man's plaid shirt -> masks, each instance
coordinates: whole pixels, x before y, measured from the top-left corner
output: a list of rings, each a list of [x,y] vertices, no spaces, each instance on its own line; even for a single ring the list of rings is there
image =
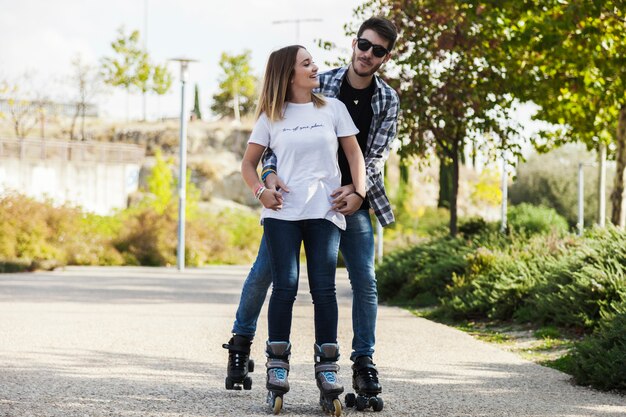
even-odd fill
[[[399,105],[399,99],[397,93],[378,76],[374,75],[376,86],[372,99],[372,105],[373,115],[367,142],[365,154],[367,196],[369,203],[382,226],[387,226],[395,221],[389,200],[385,192],[382,171],[390,151],[390,146],[396,134]],[[320,87],[317,91],[325,96],[337,98],[348,68],[345,66],[328,71],[319,75]],[[276,165],[276,156],[268,150],[264,156],[264,168]]]

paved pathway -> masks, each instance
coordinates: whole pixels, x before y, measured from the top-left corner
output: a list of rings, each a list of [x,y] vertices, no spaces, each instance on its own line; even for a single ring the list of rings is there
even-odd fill
[[[263,342],[266,337],[265,309],[253,353],[257,366],[252,391],[226,391],[223,387],[227,355],[220,345],[228,339],[240,287],[247,271],[245,267],[213,267],[179,273],[172,269],[129,268],[72,268],[50,273],[0,275],[0,417],[53,416],[263,416],[271,414],[265,403]],[[415,317],[398,308],[380,307],[377,357],[384,387],[385,409],[377,416],[626,416],[626,397],[574,386],[567,375],[531,363],[451,328]],[[285,398],[283,415],[321,416],[312,369],[313,324],[310,298],[303,280],[294,315],[292,371],[290,377],[293,389]],[[343,349],[341,377],[349,388],[350,292],[345,274],[342,270],[337,282],[340,301],[340,342]],[[361,415],[360,411],[346,410],[345,415]]]

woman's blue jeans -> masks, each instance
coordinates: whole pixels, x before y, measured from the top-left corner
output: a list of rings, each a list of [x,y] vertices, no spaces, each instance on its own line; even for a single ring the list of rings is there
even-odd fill
[[[300,250],[303,243],[306,256],[309,287],[314,306],[315,341],[318,345],[337,342],[337,329],[338,313],[335,284],[336,265],[340,239],[340,229],[330,221],[322,219],[313,219],[290,221],[268,218],[264,218],[265,242],[269,253],[273,287],[268,309],[268,341],[289,341],[292,319],[292,312],[298,289],[300,262]]]
[[[374,267],[374,254],[375,248],[373,230],[368,211],[360,210],[352,215],[346,216],[347,226],[346,230],[341,232],[340,249],[347,267],[353,292],[352,315],[353,329],[352,352],[351,359],[361,356],[372,356],[374,352],[377,311],[377,291]],[[254,338],[256,331],[257,321],[269,288],[272,282],[271,263],[264,235],[261,241],[257,257],[244,283],[238,308],[232,332]]]

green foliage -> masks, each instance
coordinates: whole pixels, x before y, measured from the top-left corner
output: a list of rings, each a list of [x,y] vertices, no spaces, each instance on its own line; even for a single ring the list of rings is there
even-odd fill
[[[111,44],[114,54],[110,57],[102,57],[101,62],[101,74],[105,83],[115,87],[119,86],[124,88],[129,93],[134,89],[143,93],[150,91],[162,95],[168,92],[172,83],[172,77],[165,64],[160,65],[152,63],[149,55],[139,44],[140,36],[139,31],[136,30],[127,35],[121,26],[118,30],[118,36]]]
[[[408,186],[404,192],[406,196],[396,196],[392,199],[392,203],[396,220],[393,224],[384,229],[384,237],[385,249],[389,252],[415,244],[433,236],[443,236],[448,233],[449,211],[443,208],[423,207],[414,207],[411,203],[410,192]]]
[[[498,46],[491,49],[493,54],[509,58],[502,61],[506,71],[510,90],[522,101],[532,101],[541,107],[534,118],[558,125],[556,129],[545,128],[534,141],[537,147],[543,151],[567,142],[578,141],[586,144],[589,149],[597,148],[600,143],[613,143],[616,153],[617,167],[613,191],[611,195],[612,207],[611,219],[615,225],[619,222],[623,189],[623,174],[626,167],[626,86],[623,73],[626,50],[626,27],[624,23],[624,1],[609,0],[600,2],[539,0],[532,2],[508,1],[496,2],[485,10],[486,32],[500,33]]]
[[[469,238],[475,236],[482,235],[496,231],[497,227],[496,223],[487,223],[483,218],[479,217],[475,217],[462,220],[459,225],[459,231],[464,237]]]
[[[575,227],[578,221],[578,163],[587,164],[583,167],[584,175],[584,221],[586,225],[594,224],[597,220],[598,204],[599,199],[597,186],[598,178],[597,167],[590,166],[596,158],[592,153],[583,150],[578,146],[570,146],[558,148],[545,154],[533,154],[528,160],[517,167],[515,182],[509,187],[508,196],[512,204],[528,203],[553,208],[566,219],[570,227]],[[611,182],[614,175],[614,167],[607,166],[607,185]]]
[[[500,181],[500,173],[493,169],[486,168],[481,172],[478,180],[475,184],[470,197],[471,197],[472,202],[478,206],[495,206],[501,204],[502,200],[502,193]]]
[[[558,328],[557,328],[553,326],[546,326],[548,327],[543,327],[535,331],[534,334],[535,337],[541,339],[559,339],[562,337],[561,333]]]
[[[175,191],[172,170],[172,162],[171,158],[166,161],[163,157],[160,148],[155,151],[155,164],[147,180],[149,197],[142,202],[148,205],[155,209],[157,214],[163,214],[170,205],[175,203]]]
[[[240,115],[250,114],[254,111],[255,107],[257,79],[252,73],[252,69],[250,65],[251,57],[251,51],[247,50],[240,54],[230,55],[224,52],[221,56],[219,65],[223,73],[219,79],[218,92],[213,97],[213,103],[210,108],[215,114],[232,117],[239,120]]]
[[[518,313],[520,318],[537,322],[554,324],[563,327],[571,327],[588,331],[593,329],[602,319],[611,317],[618,313],[626,298],[626,235],[616,228],[595,229],[586,235],[579,244],[574,246],[554,263],[552,268],[546,268],[543,279],[532,289],[527,304]]]
[[[157,65],[159,64],[153,66],[151,91],[152,91],[158,95],[163,95],[167,93],[170,89],[173,81],[173,76],[168,70],[166,64]]]
[[[189,266],[200,266],[215,263],[228,264],[248,262],[254,258],[261,238],[262,230],[258,221],[258,215],[249,213],[225,211],[218,214],[201,212],[186,221],[185,252],[185,263]],[[166,266],[176,264],[178,218],[176,206],[169,206],[163,214],[158,214],[153,208],[147,207],[126,217],[121,233],[114,243],[115,247],[124,255],[126,264],[157,266]]]
[[[119,229],[119,223],[114,221],[104,222],[100,216],[83,214],[78,208],[65,205],[56,207],[49,202],[42,202],[17,194],[9,194],[0,197],[0,261],[7,263],[40,263],[44,261],[51,267],[66,264],[89,265],[119,265],[122,261],[121,255],[110,245],[112,235]]]
[[[126,35],[123,27],[118,29],[118,37],[110,44],[116,56],[112,57],[105,57],[101,59],[102,73],[105,82],[113,86],[121,86],[128,90],[136,83],[137,75],[136,76],[137,68],[145,57],[139,44],[139,31],[135,30],[128,35]]]
[[[553,209],[545,207],[523,203],[516,206],[510,206],[507,215],[509,228],[521,232],[531,234],[546,234],[552,231],[559,233],[565,233],[568,229],[567,221]]]
[[[165,160],[160,149],[155,150],[155,164],[150,174],[147,179],[148,189],[148,194],[139,202],[139,207],[143,208],[150,207],[158,214],[163,214],[169,209],[174,210],[178,205],[178,179],[174,179],[173,172],[174,167],[172,158]],[[187,168],[186,179],[186,188],[185,213],[187,218],[193,218],[198,213],[198,205],[201,195],[200,191],[191,180],[191,170]]]
[[[626,391],[626,312],[615,316],[612,320],[602,323],[592,335],[576,345],[572,353],[569,368],[578,384],[589,385],[602,390],[616,390]]]
[[[420,305],[432,305],[437,303],[438,297],[444,294],[446,286],[451,283],[454,276],[463,272],[468,264],[464,256],[469,252],[469,248],[463,240],[445,237],[432,240],[423,244],[414,246],[408,249],[395,252],[385,257],[382,263],[376,270],[378,285],[379,296],[382,300],[396,302],[405,302],[410,301]]]

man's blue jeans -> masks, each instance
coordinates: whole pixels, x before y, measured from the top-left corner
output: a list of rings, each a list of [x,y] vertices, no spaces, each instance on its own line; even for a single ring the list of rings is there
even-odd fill
[[[337,342],[337,328],[338,312],[335,285],[336,263],[339,248],[340,230],[336,225],[326,219],[313,219],[290,221],[268,218],[264,219],[264,233],[266,246],[269,253],[273,279],[272,293],[268,309],[268,341],[289,341],[291,327],[293,306],[298,291],[300,262],[300,248],[304,245],[307,263],[308,281],[314,307],[315,341],[318,345]]]
[[[351,360],[363,355],[372,356],[374,352],[377,308],[377,293],[376,280],[374,272],[374,238],[372,225],[367,210],[360,210],[350,216],[346,216],[347,228],[341,234],[340,249],[347,267],[353,292],[353,334]],[[253,337],[256,331],[257,321],[268,290],[272,282],[271,263],[264,236],[263,236],[256,259],[244,283],[232,333]]]

